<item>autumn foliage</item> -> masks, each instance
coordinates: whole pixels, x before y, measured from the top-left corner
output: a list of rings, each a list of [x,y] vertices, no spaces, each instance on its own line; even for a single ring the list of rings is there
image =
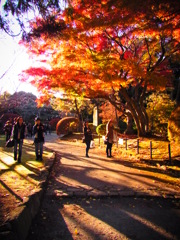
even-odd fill
[[[180,106],[178,106],[172,113],[169,120],[168,125],[168,137],[170,141],[174,141],[178,143],[180,143]]]
[[[101,98],[110,102],[119,112],[127,117],[130,123],[132,118],[136,125],[139,135],[144,136],[149,130],[149,121],[145,106],[145,102],[148,92],[152,90],[161,90],[165,88],[167,80],[173,76],[169,64],[169,58],[179,59],[180,40],[179,24],[180,18],[178,1],[163,0],[153,1],[145,1],[141,0],[137,2],[133,0],[128,1],[120,0],[109,1],[87,0],[82,1],[76,0],[71,0],[67,8],[60,13],[54,15],[52,28],[44,30],[47,25],[47,19],[38,19],[31,24],[32,30],[29,34],[31,41],[26,45],[31,53],[41,57],[41,61],[46,62],[48,67],[41,67],[31,68],[26,71],[23,78],[25,80],[32,76],[34,77],[33,83],[42,94],[41,100],[46,102],[58,91],[63,91],[70,95],[80,96],[86,98]],[[35,34],[38,29],[44,29],[37,34]],[[54,34],[54,28],[56,28],[56,34]]]

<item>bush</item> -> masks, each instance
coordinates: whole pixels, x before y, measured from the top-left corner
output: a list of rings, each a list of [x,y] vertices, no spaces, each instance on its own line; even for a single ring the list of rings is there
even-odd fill
[[[70,132],[74,132],[77,131],[78,126],[78,122],[74,121],[72,122],[71,122],[69,126],[69,130]]]
[[[124,133],[127,128],[127,123],[123,121],[120,119],[119,120],[118,124],[119,130],[120,133]]]
[[[159,135],[163,137],[167,137],[167,129],[168,121],[170,117],[171,113],[175,107],[175,102],[171,101],[169,95],[166,93],[159,92],[155,92],[150,95],[147,100],[147,112],[149,119],[149,130],[150,130],[152,134]]]
[[[56,128],[57,135],[65,134],[64,135],[71,133],[74,129],[75,131],[74,127],[75,125],[77,130],[77,125],[79,121],[78,118],[72,117],[66,117],[62,119],[57,123]]]
[[[176,108],[172,113],[169,119],[168,124],[168,139],[171,141],[180,142],[180,106]]]
[[[97,134],[101,136],[105,136],[106,134],[106,124],[99,124],[101,125],[97,126],[96,130]]]

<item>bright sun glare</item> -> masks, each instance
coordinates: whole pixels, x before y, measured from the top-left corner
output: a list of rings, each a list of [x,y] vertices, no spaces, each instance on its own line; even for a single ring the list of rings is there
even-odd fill
[[[4,31],[0,30],[0,94],[6,91],[7,91],[12,94],[17,91],[22,91],[31,92],[36,95],[37,95],[37,91],[35,87],[28,83],[23,83],[19,81],[19,77],[18,75],[24,70],[28,68],[33,65],[33,60],[29,58],[29,57],[24,47],[19,45],[18,43],[20,39],[20,36],[14,38],[5,33]],[[2,7],[5,2],[6,1],[1,1],[0,4],[0,13],[3,14],[3,12]],[[17,32],[19,31],[19,27],[17,24]]]
[[[20,91],[30,92],[37,96],[39,95],[35,87],[34,87],[29,83],[23,83],[19,81],[19,76],[18,76],[23,70],[27,69],[32,66],[36,66],[37,65],[33,59],[30,59],[24,47],[19,45],[18,43],[20,39],[20,36],[15,38],[11,37],[4,32],[5,31],[0,30],[0,94],[6,91],[7,91],[12,94],[15,92]],[[25,15],[25,19],[28,21],[31,17],[31,20],[36,14],[34,11],[33,12],[29,12]],[[17,33],[19,33],[19,26],[16,22],[11,25],[13,26],[13,30]],[[6,0],[2,0],[1,2],[0,0],[0,14],[4,14],[2,6],[5,4]],[[60,4],[62,9],[65,8],[66,3],[62,0],[60,0]],[[48,67],[47,64],[46,67]]]
[[[33,64],[33,60],[29,58],[29,57],[24,48],[18,44],[19,39],[13,38],[3,33],[0,38],[0,93],[7,91],[12,94],[13,93],[17,91],[22,91],[31,92],[36,95],[37,95],[37,93],[36,89],[32,85],[27,83],[23,83],[19,81],[19,77],[18,75],[24,70],[28,68]]]

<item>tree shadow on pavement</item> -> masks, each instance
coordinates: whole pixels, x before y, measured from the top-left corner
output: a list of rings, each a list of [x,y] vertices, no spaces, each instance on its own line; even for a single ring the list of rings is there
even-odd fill
[[[166,184],[170,184],[169,183],[168,179],[163,179],[157,175],[148,174],[148,171],[140,171],[136,167],[134,171],[132,166],[127,168],[122,164],[115,162],[111,162],[107,163],[103,158],[96,158],[96,161],[94,161],[95,157],[89,159],[72,154],[66,153],[56,155],[60,158],[57,168],[59,167],[59,171],[56,172],[56,178],[60,178],[59,179],[56,185],[65,190],[69,187],[77,188],[77,192],[81,185],[91,188],[104,191],[104,189],[109,188],[109,192],[112,187],[112,191],[117,189],[122,190],[126,189],[126,190],[135,192],[141,190],[143,191],[143,188],[149,189],[153,189],[153,190],[157,188],[161,189],[161,192],[166,190]],[[63,159],[68,159],[68,161],[65,161]],[[64,161],[62,165],[60,161]]]
[[[48,198],[49,197],[45,197],[45,198],[42,205],[40,210],[37,216],[34,220],[30,229],[28,237],[26,240],[48,240],[52,239],[57,240],[63,239],[64,240],[73,240],[72,236],[68,229],[67,225],[63,217],[60,212],[60,201],[56,202],[57,201],[54,201],[52,197]]]
[[[67,219],[72,218],[72,211],[73,213],[73,222],[74,226],[77,226],[80,236],[83,231],[90,237],[87,239],[152,239],[156,240],[163,239],[178,239],[180,235],[180,231],[177,223],[179,222],[180,218],[177,212],[173,210],[177,207],[170,202],[164,201],[157,198],[148,199],[116,198],[87,199],[86,199],[72,198],[74,199],[64,199],[62,203],[62,210],[64,218]],[[167,220],[169,219],[173,220],[170,222]],[[84,239],[80,237],[80,239]]]
[[[157,180],[162,183],[161,179],[139,172],[139,169],[134,169],[130,166],[126,166],[115,161],[111,162],[101,157],[92,154],[92,158],[85,158],[79,148],[66,151],[63,147],[57,154],[53,170],[50,177],[44,202],[41,210],[37,218],[32,227],[29,238],[26,240],[42,239],[46,240],[51,239],[94,239],[92,240],[113,239],[178,239],[180,235],[179,230],[178,223],[180,219],[178,211],[176,208],[175,200],[160,199],[155,197],[137,198],[133,194],[128,197],[108,197],[112,190],[131,192],[140,191],[139,185],[148,189],[156,187],[153,180]],[[104,191],[105,195],[101,195]]]

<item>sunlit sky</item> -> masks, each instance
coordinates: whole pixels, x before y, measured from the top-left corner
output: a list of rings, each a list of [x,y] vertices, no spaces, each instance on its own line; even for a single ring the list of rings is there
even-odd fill
[[[15,37],[14,38],[5,33],[4,31],[0,30],[0,94],[6,91],[7,91],[12,94],[15,92],[24,91],[28,92],[32,92],[33,94],[37,95],[37,93],[36,88],[31,85],[32,84],[24,83],[20,82],[19,79],[20,79],[18,75],[24,70],[28,68],[32,65],[33,61],[34,60],[30,59],[24,47],[18,44],[21,38],[21,36]],[[11,27],[15,33],[16,34],[20,32],[20,30],[19,26],[17,22],[13,22],[11,26]],[[5,0],[1,1],[0,2],[0,12],[3,17],[4,11],[3,13],[2,7],[5,2]],[[30,14],[26,14],[25,19],[29,18]]]
[[[29,68],[31,66],[36,66],[35,61],[29,57],[24,47],[18,44],[21,38],[21,36],[17,37],[12,37],[5,33],[4,31],[0,30],[0,94],[6,91],[7,91],[12,94],[15,92],[23,91],[30,92],[36,95],[38,95],[38,93],[35,87],[34,87],[29,83],[23,83],[19,80],[20,78],[18,75],[24,70]],[[33,12],[29,12],[23,15],[23,20],[29,22],[29,20],[34,18],[34,17],[38,15],[38,12],[34,11]],[[16,21],[15,23],[13,18],[12,17],[13,24],[11,24],[11,29],[13,26],[13,32],[18,33],[20,29],[19,30],[19,26]],[[2,7],[6,0],[2,0],[1,2],[0,0],[0,14],[4,15],[3,9]],[[60,3],[61,9],[65,8],[66,4],[64,0],[60,0]]]
[[[33,60],[29,58],[28,54],[26,53],[26,49],[18,44],[19,40],[19,38],[13,38],[4,33],[1,32],[0,39],[0,93],[7,91],[12,94],[12,93],[22,91],[31,92],[36,95],[37,95],[36,89],[31,84],[23,83],[19,81],[19,77],[18,75],[24,70],[31,66],[33,62]]]

